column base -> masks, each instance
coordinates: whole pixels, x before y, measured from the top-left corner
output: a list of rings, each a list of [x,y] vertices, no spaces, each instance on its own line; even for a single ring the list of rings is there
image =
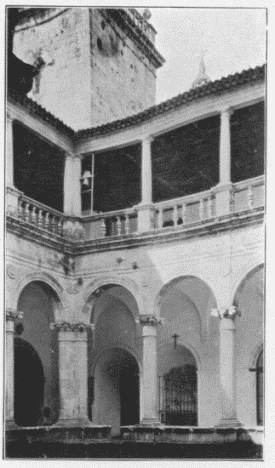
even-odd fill
[[[56,423],[51,426],[53,427],[93,427],[96,425],[87,418],[80,418],[78,419],[59,419]]]
[[[159,420],[155,419],[144,419],[137,425],[140,426],[161,426],[163,425]]]
[[[217,428],[229,428],[242,427],[242,425],[238,419],[237,418],[227,419],[223,419],[223,418],[214,426]]]

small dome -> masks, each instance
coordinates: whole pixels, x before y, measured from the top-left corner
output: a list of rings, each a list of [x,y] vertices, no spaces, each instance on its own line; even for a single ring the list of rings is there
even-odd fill
[[[152,15],[150,10],[147,8],[145,10],[144,8],[143,14],[143,18],[147,21],[149,21]]]

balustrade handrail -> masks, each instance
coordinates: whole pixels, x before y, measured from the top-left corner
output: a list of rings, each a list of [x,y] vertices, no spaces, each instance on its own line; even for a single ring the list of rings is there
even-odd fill
[[[120,216],[137,214],[137,209],[135,208],[128,208],[126,209],[118,210],[100,213],[98,213],[87,215],[81,217],[81,221],[85,223],[92,221],[100,220],[103,218],[110,218],[115,217],[113,218]]]
[[[64,213],[62,213],[44,204],[25,195],[20,195],[19,200],[20,201],[26,202],[32,205],[36,208],[40,209],[49,213],[57,217],[61,218],[65,220],[68,219],[68,216],[64,215]]]
[[[256,177],[248,179],[247,179],[234,183],[233,186],[234,190],[236,191],[247,188],[249,186],[255,187],[256,186],[261,185],[265,183],[265,175],[261,175]]]
[[[208,197],[213,195],[213,188],[210,189],[205,191],[199,192],[193,193],[195,194],[186,195],[181,197],[154,203],[153,207],[157,209],[165,207],[171,208],[175,205],[177,204],[179,205],[183,203],[190,203],[198,201],[203,198],[208,198]]]

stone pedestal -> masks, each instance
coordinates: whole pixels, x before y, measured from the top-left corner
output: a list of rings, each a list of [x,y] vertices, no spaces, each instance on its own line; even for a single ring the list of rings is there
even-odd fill
[[[24,194],[18,190],[14,187],[8,186],[6,188],[6,211],[7,215],[12,216],[16,218],[18,217],[19,201],[20,196]]]
[[[14,419],[14,336],[15,320],[22,319],[23,317],[23,312],[15,311],[7,308],[6,313],[6,350],[5,354],[6,358],[5,367],[5,385],[6,399],[5,416],[6,424],[7,428],[11,428],[15,426]]]
[[[222,216],[227,215],[231,213],[232,194],[233,184],[229,183],[225,185],[218,184],[213,190],[215,194],[216,202],[216,216]]]
[[[88,325],[80,323],[78,324],[72,324],[65,322],[51,325],[58,329],[59,355],[59,377],[60,399],[60,411],[57,426],[90,426],[91,424],[88,418],[88,380],[87,357],[87,329]]]
[[[141,324],[143,328],[143,380],[141,414],[141,425],[160,425],[158,405],[158,389],[157,366],[157,325],[162,322],[152,315],[142,315],[137,319],[137,323]]]
[[[235,306],[230,306],[232,307],[221,309],[215,309],[212,311],[212,315],[220,318],[220,379],[221,387],[222,409],[222,416],[217,426],[220,427],[237,427],[241,425],[237,418],[236,403],[236,380],[235,357],[235,316],[240,315]]]
[[[139,233],[146,232],[154,228],[154,209],[152,205],[151,204],[147,205],[146,205],[141,204],[136,207],[138,211],[138,231]]]

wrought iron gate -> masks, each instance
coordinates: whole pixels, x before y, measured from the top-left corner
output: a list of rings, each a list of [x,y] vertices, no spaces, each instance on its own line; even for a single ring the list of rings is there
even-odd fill
[[[184,365],[184,366],[173,368],[165,375],[159,378],[159,387],[160,419],[163,424],[168,425],[197,426],[197,375],[195,366],[191,365]]]

